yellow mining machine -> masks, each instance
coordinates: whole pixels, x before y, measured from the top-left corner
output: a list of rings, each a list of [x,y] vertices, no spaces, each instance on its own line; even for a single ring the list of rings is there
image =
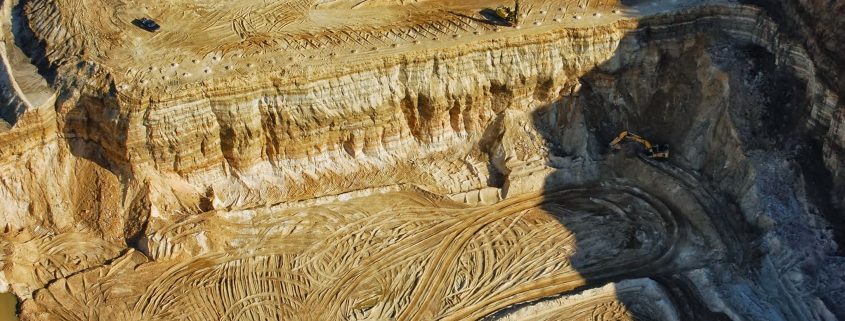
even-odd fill
[[[515,5],[513,9],[509,7],[505,6],[498,6],[495,11],[498,17],[508,22],[512,26],[517,26],[519,23],[519,11],[520,7],[519,0],[515,0]]]
[[[661,160],[667,160],[669,157],[669,146],[665,145],[653,144],[644,138],[626,130],[621,132],[610,144],[610,148],[617,150],[622,148],[621,143],[626,140],[632,141],[641,144],[645,149],[645,155],[652,159]]]

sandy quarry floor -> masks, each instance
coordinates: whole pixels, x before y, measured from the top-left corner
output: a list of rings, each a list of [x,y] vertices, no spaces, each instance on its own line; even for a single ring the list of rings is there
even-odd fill
[[[488,207],[468,207],[414,193],[385,194],[341,203],[282,212],[212,212],[162,230],[151,239],[151,250],[159,262],[135,267],[130,255],[98,273],[105,294],[93,300],[99,303],[83,312],[66,309],[82,289],[72,279],[67,286],[51,287],[53,295],[41,303],[55,304],[63,319],[91,315],[130,316],[135,319],[160,320],[211,320],[224,308],[227,319],[300,320],[387,320],[401,311],[395,320],[475,320],[507,306],[584,286],[589,278],[608,278],[622,272],[660,269],[674,259],[681,238],[696,234],[674,216],[660,200],[635,188],[620,185],[593,188],[566,190],[545,195],[529,194]],[[596,303],[614,299],[614,295],[584,303],[583,309],[570,309],[574,320],[593,314]],[[187,252],[213,250],[182,262],[172,259]],[[621,309],[608,315],[617,320],[630,320]]]
[[[522,2],[523,9],[521,25],[515,29],[490,16],[489,10],[499,5],[512,3],[493,0],[441,0],[419,1],[381,0],[355,0],[333,1],[317,5],[315,0],[187,1],[121,1],[118,5],[105,0],[72,0],[58,9],[70,28],[79,28],[77,43],[84,44],[83,54],[111,69],[120,90],[194,82],[266,71],[273,72],[289,66],[324,66],[327,61],[344,64],[412,51],[441,48],[467,43],[548,31],[557,28],[583,27],[607,24],[620,19],[676,9],[690,3],[676,0],[634,1],[624,4],[616,0],[570,0],[566,1],[526,0]],[[141,17],[152,17],[162,26],[159,32],[151,33],[134,26],[131,21]],[[53,10],[55,6],[32,6],[31,11]]]

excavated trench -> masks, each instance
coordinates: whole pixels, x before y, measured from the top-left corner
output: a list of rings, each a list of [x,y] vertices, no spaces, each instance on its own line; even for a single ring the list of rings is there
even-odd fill
[[[373,144],[370,133],[325,134],[339,145],[302,150],[284,139],[316,145],[323,131],[292,115],[300,110],[274,114],[263,104],[262,116],[291,128],[261,128],[287,137],[262,137],[259,148],[238,140],[238,122],[218,108],[207,111],[219,127],[207,130],[222,139],[218,146],[206,138],[191,148],[219,158],[181,157],[179,139],[197,134],[174,135],[161,128],[144,129],[144,147],[150,158],[132,148],[135,122],[153,128],[156,110],[146,111],[141,122],[109,97],[81,97],[62,111],[59,127],[71,157],[84,158],[91,185],[124,185],[120,198],[98,190],[96,200],[113,205],[82,213],[84,231],[36,232],[10,251],[6,277],[17,292],[32,292],[22,304],[22,320],[657,320],[830,320],[843,317],[845,278],[841,274],[842,217],[830,193],[835,184],[823,157],[825,126],[814,115],[820,89],[785,49],[714,27],[701,32],[687,22],[666,26],[652,21],[625,33],[602,63],[562,81],[552,76],[486,83],[482,101],[457,97],[445,110],[437,98],[415,93],[393,101],[388,118],[375,111],[354,121],[387,119],[391,126]],[[640,154],[612,151],[607,144],[623,129],[672,147],[670,160],[659,162]],[[237,153],[256,149],[261,157],[291,157],[249,169]],[[355,165],[335,168],[334,178],[306,165],[316,159],[326,162],[347,159]],[[267,188],[262,175],[279,176],[302,170],[304,178]],[[195,168],[223,160],[225,177]],[[155,185],[164,181],[181,183],[168,191]],[[169,150],[158,150],[156,137],[167,139]],[[415,148],[426,152],[389,154]],[[559,71],[546,69],[535,74],[554,75]],[[34,267],[31,273],[19,270],[26,263]],[[440,145],[449,147],[431,152],[424,149]],[[120,208],[120,216],[102,214]]]

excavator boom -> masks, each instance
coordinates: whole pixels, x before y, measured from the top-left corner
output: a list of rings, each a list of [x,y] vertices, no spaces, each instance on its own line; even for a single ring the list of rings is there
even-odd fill
[[[621,149],[621,144],[625,139],[641,144],[645,148],[647,156],[656,159],[668,159],[669,155],[668,145],[664,146],[658,145],[654,145],[646,139],[638,135],[631,133],[628,131],[622,131],[616,138],[611,141],[610,147],[614,149]]]
[[[646,149],[650,149],[653,147],[651,143],[647,140],[637,135],[633,134],[629,134],[627,138],[637,142],[645,146]]]

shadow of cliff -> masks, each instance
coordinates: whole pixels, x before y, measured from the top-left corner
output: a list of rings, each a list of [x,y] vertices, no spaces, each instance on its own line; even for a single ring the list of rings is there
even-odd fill
[[[509,26],[509,23],[501,18],[497,15],[494,9],[486,8],[479,11],[478,14],[481,18],[474,16],[467,15],[459,12],[449,11],[450,14],[460,17],[469,19],[476,22],[496,26]]]
[[[30,60],[30,61],[37,69],[40,75],[51,85],[55,84],[56,74],[55,66],[51,66],[47,58],[46,48],[46,44],[35,36],[34,32],[30,27],[30,22],[28,16],[24,13],[24,8],[26,1],[20,0],[12,9],[11,17],[12,21],[12,32],[14,35],[15,43]]]
[[[684,166],[683,154],[679,152],[680,159],[661,164],[626,153],[614,153],[606,146],[621,130],[630,130],[656,143],[683,147],[683,132],[696,126],[697,120],[689,109],[679,105],[680,101],[702,100],[694,88],[701,88],[694,78],[695,62],[676,64],[662,62],[652,66],[641,66],[638,57],[656,54],[664,59],[664,55],[657,46],[650,49],[639,48],[661,38],[650,31],[637,31],[626,35],[613,57],[578,79],[582,90],[531,113],[535,128],[543,133],[555,156],[567,159],[576,159],[595,168],[595,176],[585,181],[568,182],[565,165],[547,176],[544,186],[547,201],[542,208],[555,216],[564,228],[574,232],[576,255],[572,257],[571,264],[587,281],[586,289],[610,283],[645,278],[653,280],[674,305],[681,320],[729,320],[728,315],[709,311],[700,293],[681,272],[711,264],[709,257],[685,266],[677,262],[681,244],[669,244],[665,247],[656,246],[650,251],[665,252],[652,256],[648,250],[643,251],[649,241],[648,235],[659,233],[659,229],[649,231],[637,217],[649,214],[629,207],[636,201],[646,201],[664,218],[661,224],[674,225],[675,233],[680,233],[678,240],[672,240],[670,228],[659,242],[684,243],[684,235],[690,227],[683,220],[682,209],[668,199],[660,183],[661,175],[648,173],[651,169],[659,171],[668,166]],[[620,199],[612,206],[597,206],[593,215],[599,217],[598,224],[614,227],[607,229],[583,227],[584,219],[559,210],[573,205],[555,201],[554,191],[585,187],[593,189],[589,201],[611,203],[623,193],[632,193],[632,199]],[[614,299],[622,305],[617,310],[601,312],[610,309],[605,305],[596,306],[593,314],[620,313],[617,317],[622,320],[651,321],[670,320],[671,316],[656,312],[654,304],[632,293],[619,292]],[[725,220],[719,229],[726,232],[720,239],[734,239],[749,232],[749,228],[740,222],[740,213],[733,212],[735,220]],[[586,148],[572,149],[557,142],[572,141],[572,135],[586,135]],[[678,87],[689,88],[682,99],[667,90],[659,89],[664,81]],[[742,262],[749,255],[744,249],[733,249],[733,258]],[[635,258],[632,266],[615,258],[626,254]],[[581,125],[586,129],[580,132],[557,127],[577,127]],[[608,186],[624,189],[619,191],[604,191]],[[727,211],[735,206],[718,204]],[[676,74],[676,80],[662,75]],[[614,232],[622,233],[621,238],[615,238]],[[646,221],[658,219],[654,215]]]
[[[149,181],[140,182],[134,173],[129,157],[128,141],[130,116],[123,112],[114,99],[103,97],[82,96],[74,102],[65,104],[72,106],[64,112],[63,123],[59,126],[68,151],[73,157],[71,169],[74,173],[67,189],[76,213],[70,213],[96,231],[109,231],[109,238],[122,238],[127,246],[145,253],[143,236],[146,229],[150,206],[148,197],[149,191]]]
[[[843,2],[834,0],[813,2],[805,1],[777,1],[755,0],[741,0],[740,3],[757,6],[764,9],[769,16],[778,23],[778,31],[783,33],[801,43],[810,51],[815,67],[820,70],[819,75],[822,80],[841,97],[845,96],[845,55],[842,55],[841,50],[845,44],[845,34],[839,31],[845,23],[845,19],[842,18],[845,13],[845,6]]]
[[[682,33],[640,29],[625,35],[612,58],[578,79],[582,89],[572,94],[561,92],[555,102],[531,112],[533,126],[541,133],[555,158],[566,160],[561,164],[546,164],[556,169],[543,182],[545,199],[543,209],[556,217],[562,227],[573,233],[577,250],[570,263],[587,281],[587,285],[561,294],[572,294],[611,282],[648,277],[658,283],[677,309],[681,320],[731,320],[726,313],[709,311],[698,285],[685,273],[702,268],[744,277],[756,283],[766,247],[762,239],[763,231],[746,221],[741,198],[753,179],[778,184],[803,185],[808,195],[807,201],[839,228],[836,239],[843,245],[841,225],[826,189],[830,187],[830,174],[823,165],[818,133],[808,127],[809,111],[805,85],[785,67],[777,65],[773,55],[758,45],[747,43],[718,32],[707,34],[696,31],[687,39],[673,39]],[[656,207],[665,207],[666,214],[677,220],[678,239],[666,249],[665,255],[649,259],[642,265],[611,266],[615,258],[601,258],[613,250],[601,246],[603,241],[627,249],[636,249],[644,244],[637,234],[633,238],[616,240],[601,235],[605,229],[585,226],[584,216],[565,209],[579,206],[571,200],[560,200],[559,191],[587,188],[591,202],[604,202],[615,197],[600,194],[608,187],[623,186]],[[663,164],[643,156],[629,157],[611,151],[607,145],[621,130],[631,130],[655,142],[673,146],[671,159]],[[781,186],[761,193],[762,207],[798,217],[796,209],[782,204],[796,204],[792,187]],[[631,320],[661,320],[647,304],[630,294],[614,298],[623,305]],[[750,309],[749,315],[776,320],[801,319],[801,315],[779,302],[767,302],[751,302],[768,306],[770,311]],[[775,155],[795,170],[780,177],[767,176],[756,168],[770,166],[767,155]],[[588,179],[573,179],[567,162],[591,165],[596,174]],[[597,223],[622,226],[625,220],[616,220],[611,206],[596,211]],[[704,246],[693,235],[707,233],[700,226],[711,224],[716,235],[704,235]],[[623,200],[615,205],[617,211],[630,211],[632,204]],[[698,203],[701,213],[688,213],[690,199]],[[587,142],[582,148],[562,145],[573,141]],[[676,188],[686,188],[691,198],[681,198]],[[759,298],[778,298],[785,294],[759,294]],[[680,48],[668,48],[673,41],[688,43]],[[641,213],[634,210],[627,213],[634,222]],[[809,236],[799,232],[793,245]],[[701,76],[702,68],[710,68],[711,75]],[[496,313],[501,316],[525,304]],[[738,139],[733,137],[732,128],[739,132]],[[816,293],[826,302],[824,293]]]

